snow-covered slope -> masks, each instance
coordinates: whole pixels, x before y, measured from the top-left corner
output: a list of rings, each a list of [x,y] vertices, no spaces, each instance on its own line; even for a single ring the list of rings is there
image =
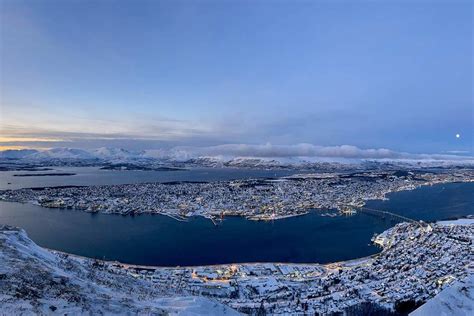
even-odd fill
[[[103,147],[91,151],[91,154],[95,157],[101,159],[122,159],[126,160],[130,159],[134,159],[142,157],[143,153],[144,152],[136,152],[130,151],[120,148],[109,148]]]
[[[474,274],[470,274],[466,279],[457,282],[451,286],[446,288],[433,298],[410,314],[410,316],[467,316],[474,315]]]
[[[440,221],[436,224],[449,226],[454,225],[473,225],[474,223],[474,218],[470,217],[466,218],[462,218],[454,220]]]
[[[134,278],[129,275],[110,271],[103,268],[92,259],[84,259],[56,253],[39,247],[27,237],[25,231],[0,225],[0,314],[4,315],[35,314],[94,314],[193,315],[240,315],[236,311],[211,299],[174,293],[167,289],[156,288],[151,282]]]
[[[410,314],[410,316],[465,316],[474,315],[474,274],[472,273],[463,280],[458,281],[441,291],[440,293]],[[440,221],[436,223],[444,226],[461,225],[474,225],[474,218],[464,218],[450,221]],[[470,236],[472,240],[474,238]]]

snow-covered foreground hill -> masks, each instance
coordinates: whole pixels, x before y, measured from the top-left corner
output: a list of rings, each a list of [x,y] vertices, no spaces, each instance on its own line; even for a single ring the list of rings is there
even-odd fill
[[[32,314],[108,314],[196,315],[239,315],[239,313],[228,307],[208,298],[193,296],[181,296],[169,292],[165,289],[157,288],[150,282],[134,278],[127,275],[114,274],[96,267],[91,260],[59,254],[40,247],[28,238],[25,231],[9,227],[0,227],[0,314],[5,315]]]
[[[254,315],[265,313],[269,315],[318,314],[324,315],[349,311],[351,315],[363,315],[369,312],[382,315],[405,314],[427,301],[425,309],[421,308],[421,315],[442,315],[442,311],[455,315],[470,315],[474,299],[472,295],[474,218],[428,224],[419,222],[398,224],[377,237],[383,247],[382,252],[370,257],[325,265],[313,264],[257,263],[172,268],[136,266],[79,257],[41,248],[28,238],[24,230],[0,225],[0,315],[27,314],[126,314],[181,315],[238,315],[237,311]]]

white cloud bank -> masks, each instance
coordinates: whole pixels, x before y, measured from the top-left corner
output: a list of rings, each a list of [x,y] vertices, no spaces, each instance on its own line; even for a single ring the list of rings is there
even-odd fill
[[[319,146],[305,143],[292,145],[273,145],[268,143],[263,145],[235,144],[229,144],[205,147],[176,147],[168,151],[149,151],[148,155],[166,156],[166,155],[184,158],[203,156],[247,157],[270,158],[333,158],[356,159],[400,159],[423,160],[473,160],[474,157],[449,154],[415,154],[403,152],[398,152],[383,148],[377,149],[362,149],[355,146],[348,145],[334,146]]]

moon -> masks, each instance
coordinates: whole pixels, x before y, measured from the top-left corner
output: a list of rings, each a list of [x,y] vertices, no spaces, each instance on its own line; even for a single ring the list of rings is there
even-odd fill
[[[459,133],[454,136],[459,139],[460,138],[460,134]]]

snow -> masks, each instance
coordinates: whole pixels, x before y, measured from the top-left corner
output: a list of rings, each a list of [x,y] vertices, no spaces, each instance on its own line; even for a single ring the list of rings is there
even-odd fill
[[[364,258],[349,262],[333,263],[326,266],[264,263],[180,268],[158,268],[131,266],[74,256],[41,248],[28,238],[24,230],[0,225],[0,314],[10,315],[25,314],[109,314],[227,315],[239,315],[232,307],[244,312],[256,312],[264,301],[265,308],[281,314],[300,311],[301,307],[293,294],[320,295],[307,301],[311,310],[320,313],[334,312],[364,302],[383,302],[390,309],[395,302],[409,297],[419,301],[438,295],[414,312],[414,316],[433,315],[472,315],[474,310],[473,303],[472,245],[466,241],[466,237],[472,236],[472,220],[464,219],[457,221],[448,221],[448,225],[462,223],[454,226],[439,226],[433,223],[434,229],[429,231],[414,224],[401,223],[381,235],[394,241],[376,260]],[[420,255],[424,256],[425,260],[414,260],[413,248]],[[435,271],[434,275],[427,277],[427,271]],[[418,293],[425,286],[429,289]],[[383,293],[383,301],[378,291]],[[331,293],[326,295],[327,288]]]
[[[473,225],[474,223],[474,218],[464,218],[460,219],[447,221],[441,221],[437,222],[437,224],[445,226],[456,225]]]
[[[463,316],[474,315],[474,274],[472,274],[463,280],[459,281],[448,287],[426,303],[410,314],[410,316],[431,316],[435,315],[444,316]]]
[[[368,167],[376,167],[389,166],[403,168],[416,168],[462,166],[474,166],[474,158],[467,156],[445,155],[432,156],[426,155],[415,155],[414,159],[382,158],[365,159],[364,151],[352,146],[340,146],[341,152],[336,151],[334,156],[328,154],[327,150],[338,149],[336,148],[316,148],[317,155],[305,150],[292,152],[282,155],[270,150],[267,156],[267,147],[262,147],[263,152],[257,152],[246,150],[254,147],[242,146],[224,145],[224,146],[196,148],[184,147],[176,147],[167,149],[147,150],[137,152],[119,148],[101,148],[88,150],[72,148],[54,148],[46,150],[12,150],[0,151],[0,159],[20,159],[44,161],[50,159],[81,159],[85,160],[98,159],[109,161],[116,161],[153,160],[172,162],[193,162],[197,165],[219,167],[225,165],[230,167],[261,168],[284,168],[295,167],[304,168],[309,166],[318,167],[328,167],[355,166],[362,165]],[[220,152],[220,149],[230,148],[230,152]],[[373,151],[368,155],[382,153],[378,151]],[[343,154],[345,150],[349,150],[349,156]],[[358,152],[363,155],[358,156]]]
[[[28,238],[24,230],[0,225],[0,314],[11,315],[26,314],[107,314],[226,315],[239,315],[233,308],[246,312],[257,312],[262,304],[267,311],[279,314],[300,312],[302,307],[295,299],[295,292],[303,298],[313,294],[318,296],[308,300],[310,310],[321,314],[339,311],[362,302],[381,303],[391,309],[397,300],[409,297],[419,301],[437,295],[412,315],[470,315],[473,311],[473,277],[469,255],[473,246],[462,240],[456,244],[455,239],[472,234],[472,226],[436,227],[429,233],[421,233],[422,229],[413,224],[403,223],[390,230],[396,246],[385,250],[382,256],[390,259],[386,262],[365,258],[359,259],[358,265],[348,262],[330,264],[326,266],[264,263],[180,268],[165,268],[134,266],[102,261],[70,255],[41,248]],[[410,266],[408,270],[401,270],[408,262],[398,258],[411,257],[414,245],[427,254],[431,254],[435,259],[427,258]],[[440,271],[430,279],[425,278],[427,269]],[[436,243],[443,247],[438,247],[440,256],[436,256],[431,252]],[[429,292],[415,294],[425,285],[429,288]],[[425,236],[421,239],[414,241],[413,236]],[[326,294],[324,288],[329,289],[330,294]],[[380,291],[384,293],[381,301]],[[433,232],[438,231],[438,238]]]
[[[240,315],[235,310],[212,299],[180,294],[168,289],[158,289],[149,281],[134,278],[126,274],[115,273],[109,270],[93,266],[94,260],[65,255],[41,248],[28,238],[24,230],[0,225],[0,314],[5,315],[30,314],[113,314],[136,314],[181,315],[185,316],[202,315]]]
[[[141,156],[144,152],[139,152],[129,151],[124,149],[118,148],[111,148],[103,147],[91,151],[91,154],[95,156],[96,158],[105,159],[124,159],[124,160],[137,158]]]
[[[186,297],[180,297],[166,298],[160,299],[156,301],[156,305],[165,310],[171,315],[189,316],[198,315],[220,316],[229,315],[241,315],[237,312],[221,304],[206,298],[191,296]]]

